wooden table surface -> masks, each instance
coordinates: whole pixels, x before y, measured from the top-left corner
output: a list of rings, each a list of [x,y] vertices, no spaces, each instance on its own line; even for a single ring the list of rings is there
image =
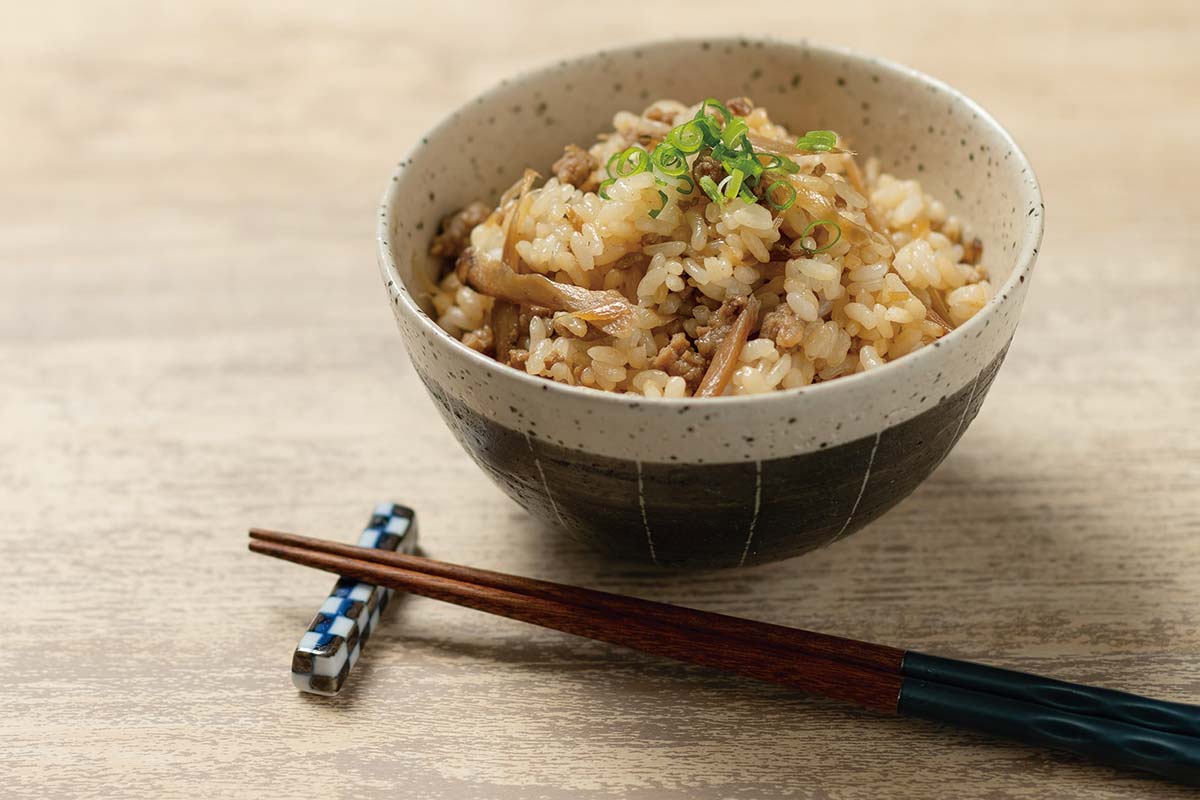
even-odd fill
[[[287,678],[291,651],[332,581],[326,576],[246,554],[244,529],[254,524],[351,539],[378,499],[416,505],[427,551],[439,557],[1185,700],[1200,702],[1200,363],[1195,305],[1200,296],[1196,77],[1200,74],[1200,13],[1187,3],[960,4],[742,3],[722,14],[693,3],[605,3],[601,12],[529,1],[402,10],[400,3],[6,4],[0,56],[0,582],[6,612],[0,721],[0,775],[10,796],[546,798],[1037,798],[1186,796],[1166,783],[923,723],[874,716],[793,693],[418,599],[401,602],[336,700],[300,696]],[[609,562],[537,525],[490,484],[451,439],[405,358],[374,266],[373,211],[392,165],[428,126],[500,77],[562,56],[656,34],[763,30],[821,39],[896,59],[951,81],[992,111],[1026,148],[1044,183],[1049,233],[1020,331],[981,416],[945,464],[905,503],[860,534],[801,559],[751,570],[687,575]]]

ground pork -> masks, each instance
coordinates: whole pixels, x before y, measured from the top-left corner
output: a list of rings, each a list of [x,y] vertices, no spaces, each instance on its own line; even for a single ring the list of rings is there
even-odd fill
[[[720,161],[713,158],[710,150],[704,150],[696,157],[692,167],[692,176],[698,187],[702,177],[707,176],[718,184],[726,175],[724,168]]]
[[[669,125],[673,125],[676,118],[676,111],[672,109],[667,109],[657,106],[653,106],[646,111],[644,115],[647,119]]]
[[[659,352],[652,362],[652,367],[663,371],[672,376],[678,376],[684,379],[690,392],[694,390],[703,377],[708,366],[708,359],[693,349],[690,341],[685,333],[675,333],[667,344]]]
[[[754,108],[754,103],[747,97],[742,96],[730,99],[725,104],[732,114],[744,117],[750,114]]]
[[[651,257],[640,250],[627,253],[619,258],[611,265],[610,269],[615,270],[625,270],[634,268],[643,269],[649,264]]]
[[[505,363],[511,367],[524,370],[527,359],[529,354],[527,349],[514,348],[509,351],[507,359]]]
[[[773,340],[780,349],[787,349],[795,347],[802,342],[805,330],[805,323],[799,319],[787,304],[783,303],[775,309],[769,312],[764,316],[760,331],[760,337]]]
[[[471,230],[489,217],[492,209],[481,202],[476,201],[471,203],[460,211],[445,218],[442,222],[440,231],[431,244],[430,251],[432,255],[442,258],[457,258],[469,244]]]
[[[589,186],[591,176],[597,166],[595,159],[585,150],[573,144],[568,144],[564,150],[563,154],[554,164],[552,169],[559,182],[569,184],[584,191],[591,191],[594,187]]]
[[[735,297],[722,303],[715,313],[711,315],[709,325],[697,326],[696,350],[706,359],[710,358],[716,349],[732,327],[741,311],[745,308],[748,300],[744,297]]]
[[[494,351],[494,337],[492,328],[490,324],[485,324],[480,327],[463,335],[462,342],[469,347],[481,353],[492,355]]]
[[[769,248],[769,260],[772,262],[785,262],[795,257],[789,248],[791,243],[782,237],[781,239]]]
[[[978,264],[982,254],[983,244],[980,238],[976,237],[969,242],[964,242],[963,247],[963,251],[962,262],[972,265]]]

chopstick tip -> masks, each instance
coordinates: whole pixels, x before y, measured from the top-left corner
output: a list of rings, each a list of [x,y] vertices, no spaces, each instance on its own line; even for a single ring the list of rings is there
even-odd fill
[[[255,553],[269,555],[273,554],[272,547],[270,543],[254,540],[248,541],[248,550]]]

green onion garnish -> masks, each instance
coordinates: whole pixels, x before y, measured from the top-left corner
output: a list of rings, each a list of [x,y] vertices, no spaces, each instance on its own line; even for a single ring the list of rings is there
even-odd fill
[[[650,168],[650,154],[645,150],[636,146],[631,146],[621,153],[615,164],[612,173],[613,177],[622,178],[629,177],[645,171]]]
[[[621,152],[616,152],[611,155],[608,160],[605,167],[606,174],[611,178],[616,177],[614,171],[614,165],[621,156]]]
[[[792,159],[778,154],[756,151],[750,139],[748,123],[714,98],[707,98],[701,104],[693,118],[671,129],[652,152],[635,145],[611,156],[604,167],[608,177],[598,188],[599,197],[609,200],[608,188],[618,179],[653,170],[656,184],[663,187],[673,186],[679,195],[690,195],[699,187],[711,201],[720,205],[738,196],[750,204],[762,202],[781,212],[793,206],[797,195],[795,187],[787,180],[767,172],[790,174],[798,172],[801,167]],[[689,156],[706,149],[724,170],[727,176],[719,183],[708,176],[702,176],[697,183],[690,173]],[[796,149],[812,153],[829,152],[837,149],[837,133],[827,130],[813,130],[796,139]],[[818,227],[825,226],[837,231],[831,241],[823,247],[807,250],[810,254],[826,251],[841,239],[842,229],[830,220],[817,220],[807,227],[801,237],[802,242]],[[649,215],[657,219],[668,202],[668,192],[658,189],[663,203]],[[765,181],[771,181],[764,192],[762,188]]]
[[[755,154],[759,164],[766,171],[770,171],[781,170],[787,173],[794,173],[799,171],[800,167],[792,160],[780,155],[769,153],[760,152]],[[768,161],[762,161],[765,157]]]
[[[686,157],[682,151],[673,145],[664,142],[658,145],[651,155],[651,161],[658,172],[669,177],[677,177],[685,174],[689,168]]]
[[[737,149],[740,145],[739,139],[745,139],[745,136],[748,131],[748,126],[743,118],[736,118],[727,122],[721,134],[721,143],[732,150]]]
[[[668,195],[660,189],[658,193],[662,201],[659,208],[649,212],[649,216],[652,218],[657,218],[667,204],[668,200]]]
[[[721,128],[712,116],[706,116],[699,120],[694,120],[704,129],[706,137],[706,141],[711,144],[719,142]]]
[[[699,180],[700,187],[705,193],[711,201],[720,205],[723,201],[721,193],[717,185],[709,175],[702,175]]]
[[[792,206],[796,198],[796,190],[789,180],[776,180],[767,187],[765,196],[769,204],[774,208],[782,211],[786,210]],[[775,191],[776,187],[782,187],[789,193],[785,200],[781,203],[775,201]]]
[[[739,195],[743,182],[744,174],[741,169],[734,168],[730,174],[719,184],[719,188],[723,190],[723,195],[730,200]]]
[[[735,118],[727,107],[714,98],[707,98],[701,105],[696,114],[695,119],[699,120],[709,116],[708,111],[711,106],[719,111],[723,117],[722,124],[727,125]]]
[[[672,145],[685,155],[689,155],[698,151],[704,146],[709,132],[704,120],[693,119],[682,125],[676,127],[667,134],[666,141]]]
[[[813,152],[828,152],[837,146],[837,134],[829,130],[814,130],[808,132],[797,140],[796,145],[797,149]]]
[[[738,161],[738,166],[749,176],[756,178],[762,175],[765,170],[757,158],[752,155],[746,156],[742,156]]]
[[[814,229],[819,226],[823,226],[831,228],[836,231],[836,236],[823,246],[809,250],[810,254],[822,252],[829,249],[839,241],[842,235],[842,230],[838,224],[829,220],[816,220],[811,223],[805,228],[800,237],[801,241],[807,238]]]

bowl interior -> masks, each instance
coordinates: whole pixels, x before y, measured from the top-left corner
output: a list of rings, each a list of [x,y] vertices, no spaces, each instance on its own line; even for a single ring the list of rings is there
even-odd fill
[[[390,229],[385,231],[400,280],[428,314],[430,290],[440,267],[426,250],[441,218],[478,198],[491,205],[528,165],[546,175],[567,142],[589,147],[597,133],[611,129],[613,115],[620,110],[639,111],[661,97],[692,103],[708,97],[748,96],[795,133],[818,128],[834,129],[847,138],[861,157],[878,156],[884,169],[902,178],[915,178],[984,241],[983,261],[998,292],[1033,245],[1027,218],[1039,213],[1040,199],[1024,158],[1003,129],[978,106],[948,86],[904,67],[842,51],[805,44],[741,39],[713,39],[655,43],[583,56],[508,80],[461,108],[424,138],[412,155],[401,163],[388,196]]]

